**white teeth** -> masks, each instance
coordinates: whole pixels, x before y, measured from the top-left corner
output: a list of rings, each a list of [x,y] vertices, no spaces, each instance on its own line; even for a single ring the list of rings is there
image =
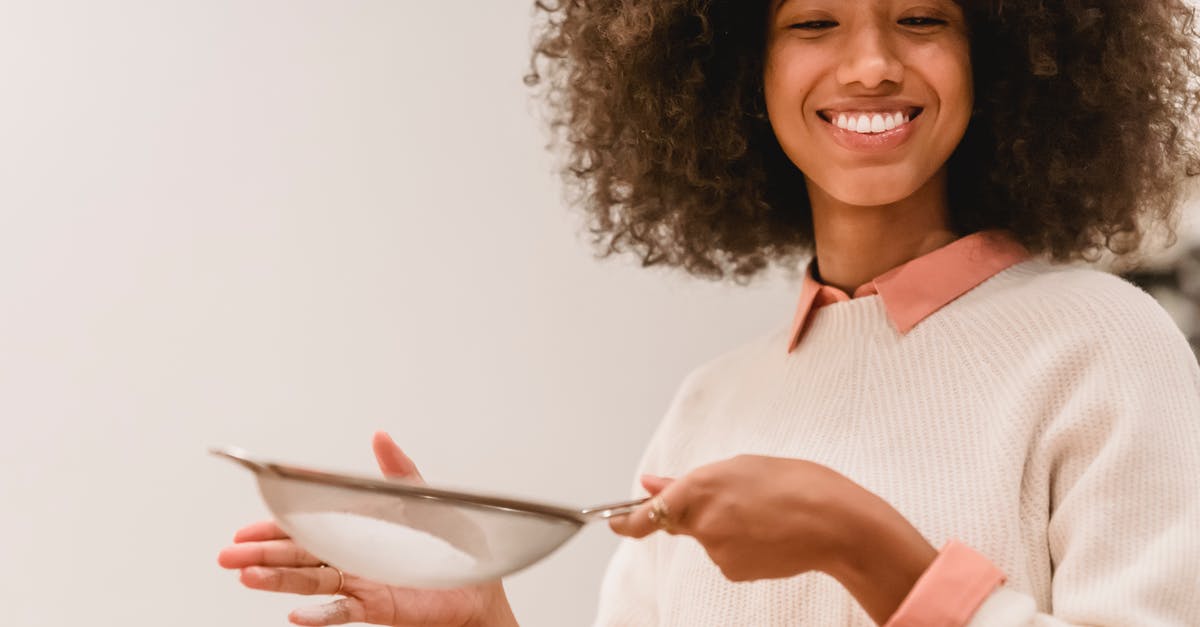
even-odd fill
[[[902,112],[894,113],[871,113],[853,114],[839,113],[834,117],[830,117],[831,123],[840,129],[865,134],[879,133],[892,130],[910,122],[909,114]]]

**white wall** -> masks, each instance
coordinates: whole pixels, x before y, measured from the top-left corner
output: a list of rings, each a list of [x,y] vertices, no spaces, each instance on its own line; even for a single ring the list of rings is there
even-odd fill
[[[530,1],[420,2],[413,0],[41,0],[0,3],[0,457],[0,598],[4,624],[25,627],[81,625],[286,625],[286,611],[307,600],[246,590],[214,561],[236,527],[265,515],[247,473],[204,453],[209,444],[233,443],[268,457],[373,473],[368,436],[377,428],[390,429],[432,480],[582,505],[624,498],[642,445],[687,369],[749,336],[790,321],[795,290],[778,281],[754,290],[708,284],[619,262],[596,263],[581,236],[579,214],[566,209],[525,90]],[[509,580],[514,605],[525,625],[583,625],[593,614],[598,580],[615,539],[603,525],[590,528],[548,561]]]

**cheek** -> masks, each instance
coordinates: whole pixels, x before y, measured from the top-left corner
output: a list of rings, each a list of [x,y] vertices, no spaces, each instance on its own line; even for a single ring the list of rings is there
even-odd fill
[[[773,128],[778,129],[786,125],[787,121],[786,111],[791,107],[794,102],[789,93],[788,87],[789,83],[779,70],[764,75],[764,96],[768,118]]]
[[[964,74],[961,68],[955,68],[956,73],[945,77],[939,86],[939,90],[943,92],[942,98],[943,102],[948,102],[952,108],[951,112],[956,118],[960,115],[969,118],[971,114],[974,104],[973,81],[968,69]]]
[[[768,115],[773,126],[778,129],[796,129],[803,123],[804,106],[808,101],[817,74],[814,70],[819,63],[809,55],[798,55],[785,50],[771,52],[768,56],[767,65],[763,78],[764,95]]]
[[[954,120],[969,119],[974,103],[973,81],[972,70],[967,49],[964,45],[945,49],[930,50],[924,59],[920,60],[913,66],[927,68],[924,77],[939,99],[943,115]]]
[[[942,102],[944,121],[943,131],[945,138],[955,146],[962,140],[973,114],[974,103],[973,88],[971,77],[969,75],[965,77],[957,77],[953,82],[945,85],[952,95],[944,96]]]

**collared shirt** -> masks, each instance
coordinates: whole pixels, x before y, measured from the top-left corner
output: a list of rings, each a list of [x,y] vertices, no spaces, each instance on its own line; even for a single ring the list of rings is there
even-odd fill
[[[879,295],[889,320],[899,333],[906,334],[918,324],[951,302],[1001,271],[1030,257],[1029,252],[1005,231],[993,230],[968,235],[890,270],[854,290],[853,298]],[[945,546],[884,627],[897,627],[911,625],[963,625],[1005,579],[1004,574],[983,557],[965,545],[952,541]],[[808,266],[788,345],[789,354],[798,346],[811,319],[821,307],[850,300],[851,296],[838,288],[820,283],[814,275],[815,259]]]
[[[801,313],[812,320],[795,351],[783,353],[791,327],[756,337],[692,370],[683,380],[643,455],[636,474],[675,476],[734,455],[752,453],[812,461],[836,470],[895,506],[939,552],[886,627],[1043,624],[1200,625],[1200,569],[1200,511],[1192,497],[1200,466],[1200,366],[1178,327],[1148,294],[1117,277],[1088,267],[1030,259],[994,274],[931,313],[901,335],[900,304],[880,278],[873,294]],[[876,623],[837,582],[812,574],[752,583],[731,583],[697,543],[659,533],[621,543],[604,578],[596,626],[655,624],[676,627],[810,624],[872,626]],[[966,264],[940,251],[929,256],[947,262],[927,280],[950,283]],[[920,261],[890,277],[905,277]]]
[[[881,298],[889,319],[899,333],[906,334],[920,322],[960,296],[1001,271],[1030,257],[1030,253],[1004,230],[990,230],[970,234],[894,268],[855,289],[853,299],[877,294]],[[807,268],[787,350],[792,352],[800,342],[811,319],[821,307],[852,298],[839,288],[820,283],[814,276],[815,258]]]

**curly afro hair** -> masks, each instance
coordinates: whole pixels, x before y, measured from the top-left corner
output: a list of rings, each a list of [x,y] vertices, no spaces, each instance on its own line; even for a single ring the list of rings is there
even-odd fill
[[[762,86],[768,0],[563,0],[557,5],[536,2],[535,45],[527,81],[544,100],[554,141],[566,148],[564,174],[573,200],[585,208],[600,255],[635,252],[644,264],[679,267],[696,276],[745,282],[772,263],[790,264],[813,249],[811,210],[803,177],[782,151],[765,115]],[[987,228],[1007,228],[1032,251],[1060,260],[1097,257],[1106,250],[1125,256],[1138,248],[1148,224],[1165,224],[1170,232],[1184,177],[1200,174],[1194,122],[1200,112],[1200,62],[1192,8],[1183,0],[1041,0],[1037,2],[960,1],[969,24],[977,111],[949,163],[951,228],[962,235]]]

